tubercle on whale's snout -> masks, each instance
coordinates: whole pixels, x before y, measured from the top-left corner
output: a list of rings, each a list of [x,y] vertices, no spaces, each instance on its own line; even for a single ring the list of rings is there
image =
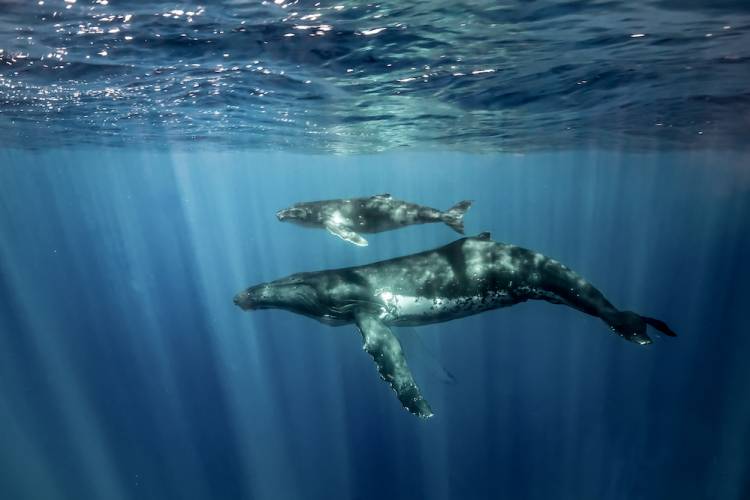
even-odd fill
[[[236,294],[233,299],[234,304],[246,311],[251,310],[273,308],[277,307],[277,303],[275,295],[273,292],[274,288],[270,283],[262,283],[248,288]]]
[[[278,220],[283,222],[283,221],[294,218],[296,212],[294,208],[283,208],[285,209],[278,210],[275,214]]]

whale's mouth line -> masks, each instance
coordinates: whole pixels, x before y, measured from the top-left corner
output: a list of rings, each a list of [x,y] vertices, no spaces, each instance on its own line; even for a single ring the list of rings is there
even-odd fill
[[[249,311],[260,310],[269,309],[273,309],[276,307],[269,305],[249,305],[251,306],[242,307],[243,310]]]

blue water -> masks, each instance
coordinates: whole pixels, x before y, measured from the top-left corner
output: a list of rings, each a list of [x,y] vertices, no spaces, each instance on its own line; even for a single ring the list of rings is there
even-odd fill
[[[323,500],[418,499],[441,500],[745,500],[750,498],[750,135],[750,3],[739,0],[586,0],[378,2],[268,1],[1,0],[0,5],[0,500]],[[535,301],[446,323],[397,331],[421,390],[436,414],[423,421],[406,412],[380,377],[354,326],[331,327],[281,310],[242,312],[231,301],[245,287],[300,272],[362,264],[438,247],[459,237],[445,225],[432,224],[367,236],[370,246],[358,249],[324,232],[277,222],[274,212],[299,201],[385,194],[442,209],[468,198],[475,202],[465,221],[468,236],[490,230],[493,239],[533,249],[561,261],[597,286],[616,306],[666,321],[679,334],[642,347],[617,338],[600,320],[558,305]]]
[[[388,154],[369,156],[310,156],[279,153],[207,151],[196,153],[79,149],[48,152],[2,151],[0,161],[0,492],[7,499],[298,499],[455,498],[580,499],[748,498],[750,457],[750,321],[747,315],[750,239],[750,179],[745,156],[731,153],[647,154],[576,152],[524,155]],[[415,375],[437,415],[427,421],[408,414],[378,376],[354,326],[333,328],[280,310],[242,312],[231,303],[233,295],[246,286],[295,272],[364,263],[438,246],[457,237],[447,226],[428,225],[369,236],[370,246],[358,249],[323,232],[278,223],[274,211],[299,200],[386,192],[442,208],[469,196],[476,202],[466,219],[468,234],[491,231],[495,239],[523,245],[559,259],[589,279],[617,305],[663,319],[680,335],[644,347],[622,341],[599,320],[561,306],[536,301],[460,320],[416,329],[428,354],[413,352]],[[456,376],[454,384],[435,374],[435,362]]]

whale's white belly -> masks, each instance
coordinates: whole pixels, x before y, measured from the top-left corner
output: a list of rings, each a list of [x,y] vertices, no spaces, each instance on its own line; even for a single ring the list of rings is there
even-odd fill
[[[480,295],[463,296],[451,298],[444,298],[440,297],[430,298],[397,294],[387,291],[382,291],[376,294],[383,304],[380,315],[380,319],[391,324],[412,324],[427,323],[439,319],[443,319],[447,316],[460,317],[467,316],[491,309],[513,305],[519,301],[506,291],[502,290],[484,296]]]

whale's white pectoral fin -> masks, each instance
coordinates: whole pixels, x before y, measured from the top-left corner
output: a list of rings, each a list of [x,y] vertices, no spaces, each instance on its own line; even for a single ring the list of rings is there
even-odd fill
[[[357,311],[355,315],[356,323],[363,337],[365,351],[371,355],[377,366],[380,375],[391,387],[396,393],[403,406],[412,413],[423,418],[428,418],[433,415],[431,407],[422,396],[407,365],[405,357],[399,341],[390,329],[371,312]]]
[[[345,226],[334,222],[335,221],[327,220],[325,224],[326,229],[332,234],[346,241],[358,246],[368,246],[368,241],[359,234]]]

